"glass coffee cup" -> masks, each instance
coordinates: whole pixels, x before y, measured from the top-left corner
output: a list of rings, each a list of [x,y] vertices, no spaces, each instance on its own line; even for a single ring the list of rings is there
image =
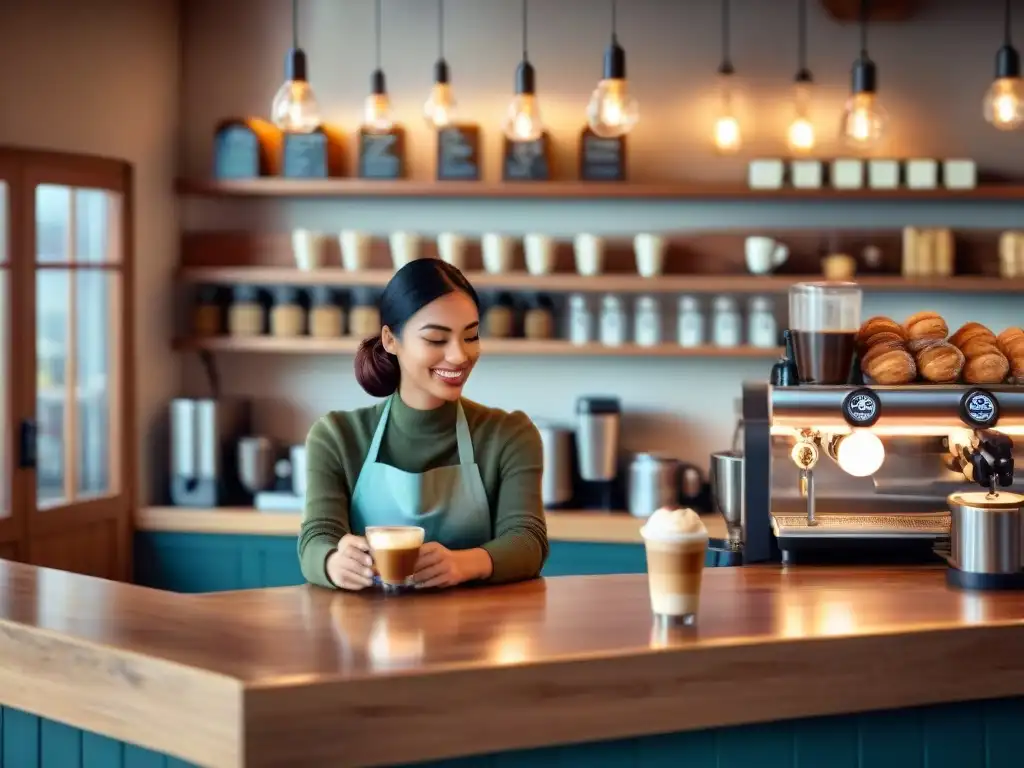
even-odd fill
[[[424,541],[425,533],[423,528],[415,526],[368,526],[364,533],[374,561],[374,566],[386,594],[397,593],[413,586],[412,578],[419,555],[419,551]]]
[[[857,333],[861,324],[862,292],[857,283],[843,282],[813,282],[795,284],[789,290],[789,325],[794,347],[798,377],[801,384],[828,385],[843,385],[848,383],[855,352]]]

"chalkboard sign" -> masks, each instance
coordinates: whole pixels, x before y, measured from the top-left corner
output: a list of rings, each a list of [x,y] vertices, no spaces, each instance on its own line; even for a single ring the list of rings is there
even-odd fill
[[[585,128],[581,134],[580,147],[580,178],[589,181],[626,181],[626,137],[610,138],[603,138],[593,133],[589,128]]]
[[[406,165],[405,161],[404,130],[396,125],[391,131],[384,133],[361,130],[359,136],[358,177],[366,179],[400,179],[405,177]]]
[[[505,139],[502,165],[503,171],[503,180],[508,181],[546,181],[551,179],[550,146],[550,139],[547,132],[534,142],[515,142]]]
[[[231,118],[221,122],[216,129],[214,139],[214,177],[221,179],[246,179],[277,174],[278,150],[281,139],[280,131],[271,123],[255,118],[251,119]]]
[[[453,125],[440,130],[437,135],[437,171],[436,175],[438,180],[479,180],[481,176],[480,167],[480,152],[479,127],[475,125]]]
[[[341,175],[343,155],[340,138],[337,134],[322,126],[310,133],[284,133],[283,147],[282,176],[289,178],[324,178]]]

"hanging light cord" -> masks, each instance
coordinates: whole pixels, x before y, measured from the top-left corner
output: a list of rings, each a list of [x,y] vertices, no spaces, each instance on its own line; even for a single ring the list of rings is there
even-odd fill
[[[808,75],[807,60],[807,23],[806,0],[799,0],[798,7],[798,77]]]
[[[381,61],[382,37],[382,0],[376,0],[375,9],[375,24],[376,46],[376,70],[382,69]]]
[[[298,49],[299,45],[298,34],[298,0],[292,0],[292,45],[293,49]]]
[[[611,0],[611,37],[613,45],[617,43],[617,0]]]
[[[524,62],[528,60],[528,44],[527,46],[528,36],[527,32],[528,28],[528,0],[522,0],[521,13],[522,11],[522,59]]]
[[[1004,5],[1004,45],[1007,47],[1012,47],[1012,38],[1011,31],[1012,27],[1011,6],[1010,0],[1005,0]]]
[[[868,27],[869,5],[869,0],[861,0],[860,5],[859,21],[860,25],[860,46],[861,50],[860,54],[862,59],[868,59]]]
[[[444,59],[445,53],[445,7],[444,0],[438,0],[438,8],[439,28],[438,33],[439,55],[441,59]]]
[[[721,64],[719,68],[719,73],[724,74],[732,74],[734,70],[730,56],[730,0],[722,0],[721,9],[721,36],[722,58]]]

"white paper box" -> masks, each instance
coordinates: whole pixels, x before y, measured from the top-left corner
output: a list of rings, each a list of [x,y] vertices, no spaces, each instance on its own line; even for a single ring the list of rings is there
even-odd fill
[[[971,189],[977,187],[977,169],[975,161],[968,159],[946,159],[943,165],[943,182],[945,187],[949,189]]]
[[[801,189],[813,189],[822,188],[824,181],[824,170],[823,163],[818,160],[793,160],[790,166],[792,183],[793,187]]]
[[[871,159],[868,164],[868,172],[869,186],[874,189],[894,189],[899,187],[900,179],[900,169],[898,160],[888,159]]]
[[[750,161],[748,168],[748,184],[751,189],[779,189],[783,186],[785,174],[784,162],[780,159],[759,159]]]
[[[831,178],[832,186],[837,189],[861,189],[864,185],[864,164],[862,160],[853,158],[843,158],[832,161]]]
[[[935,189],[938,185],[938,162],[934,159],[924,158],[906,160],[906,179],[907,187],[913,189]]]

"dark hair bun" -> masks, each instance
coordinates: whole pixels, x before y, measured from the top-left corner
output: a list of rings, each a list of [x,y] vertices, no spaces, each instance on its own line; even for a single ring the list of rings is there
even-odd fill
[[[361,344],[354,358],[355,377],[363,389],[370,395],[381,398],[389,396],[397,390],[400,380],[400,370],[397,358],[385,351],[380,334],[366,339]]]

